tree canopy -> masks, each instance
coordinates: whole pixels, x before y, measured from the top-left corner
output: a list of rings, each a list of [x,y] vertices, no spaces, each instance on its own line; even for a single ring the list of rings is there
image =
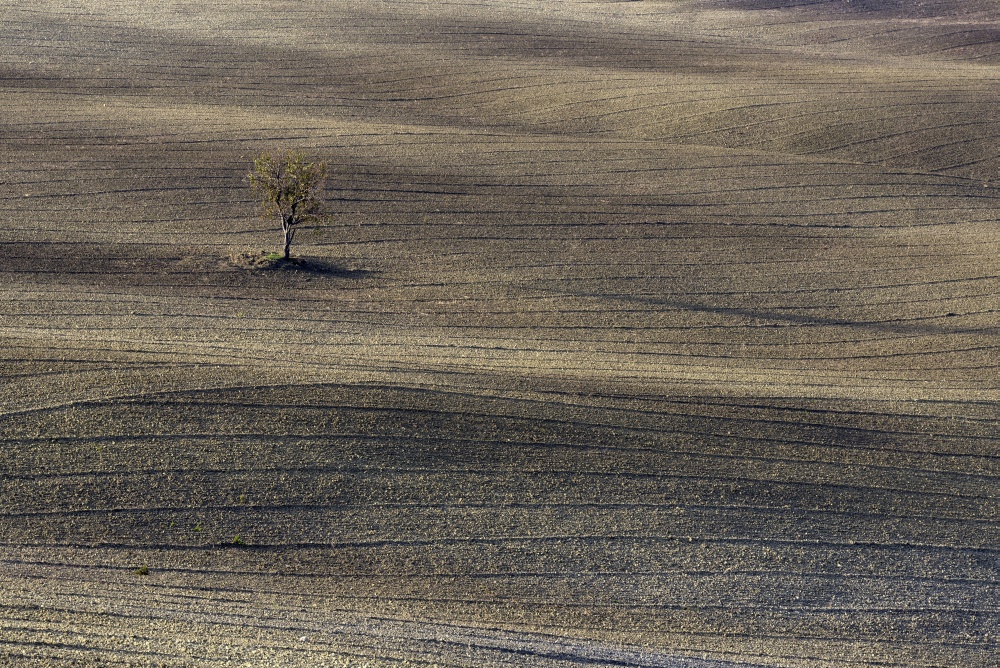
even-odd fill
[[[275,153],[264,153],[255,159],[253,169],[249,174],[251,189],[260,199],[265,217],[278,215],[282,228],[284,243],[284,260],[290,260],[290,249],[297,226],[318,221],[324,218],[325,213],[320,191],[326,179],[327,167],[325,163],[309,161],[302,152],[293,150]]]

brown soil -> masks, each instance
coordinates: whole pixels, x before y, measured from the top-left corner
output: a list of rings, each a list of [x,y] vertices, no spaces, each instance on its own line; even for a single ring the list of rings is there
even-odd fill
[[[305,666],[994,667],[1000,654],[1000,344],[1000,153],[996,150],[1000,14],[988,0],[714,1],[428,3],[39,1],[0,7],[0,208],[5,224],[0,247],[0,666]],[[332,225],[299,231],[291,264],[266,260],[281,232],[258,218],[245,176],[257,153],[295,147],[329,163]]]

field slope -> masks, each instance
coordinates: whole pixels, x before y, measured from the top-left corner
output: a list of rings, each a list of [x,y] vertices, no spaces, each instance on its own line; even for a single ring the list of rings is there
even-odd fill
[[[992,0],[724,0],[400,2],[14,0],[0,14],[0,666],[533,666],[990,668],[1000,660],[1000,361],[1000,13]],[[307,263],[278,271],[246,270],[229,258],[278,246],[276,227],[257,218],[245,175],[255,154],[295,146],[330,163],[331,225],[301,232],[294,249]]]

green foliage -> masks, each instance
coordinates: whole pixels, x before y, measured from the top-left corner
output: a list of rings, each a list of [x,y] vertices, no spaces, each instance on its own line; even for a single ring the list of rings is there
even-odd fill
[[[137,568],[133,571],[135,575],[144,576],[149,575],[149,570],[147,566],[142,566]]]
[[[248,175],[253,193],[260,199],[264,217],[279,216],[284,237],[284,250],[283,259],[288,260],[291,245],[297,226],[322,220],[324,216],[323,204],[318,194],[326,178],[327,168],[324,162],[310,162],[299,150],[274,153],[264,153],[255,160],[253,169]]]

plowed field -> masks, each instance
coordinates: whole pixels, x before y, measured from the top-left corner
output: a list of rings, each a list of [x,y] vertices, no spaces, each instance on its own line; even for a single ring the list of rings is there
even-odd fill
[[[0,14],[0,666],[637,666],[667,668],[992,668],[1000,661],[1000,11],[992,0],[690,0],[497,2],[12,0]],[[256,154],[296,147],[329,164],[330,224],[300,231],[292,250],[305,263],[277,270],[241,268],[231,257],[280,247],[277,224],[260,220],[245,177]]]

